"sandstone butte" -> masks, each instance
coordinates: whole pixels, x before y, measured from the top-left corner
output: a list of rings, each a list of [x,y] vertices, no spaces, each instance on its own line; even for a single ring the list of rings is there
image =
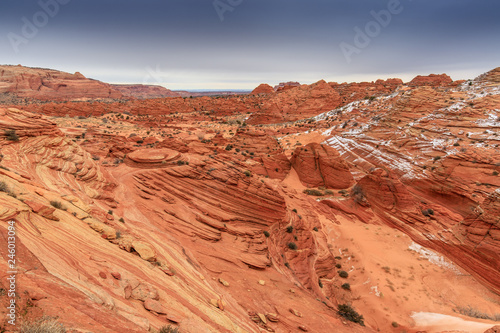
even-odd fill
[[[115,93],[106,85],[87,89],[80,74],[67,76],[55,71],[2,66],[1,90],[27,99],[5,99],[0,111],[0,234],[7,239],[7,221],[16,221],[16,237],[18,322],[32,322],[45,315],[54,317],[70,332],[156,332],[167,324],[184,332],[493,332],[500,312],[500,174],[500,67],[465,82],[450,82],[446,76],[419,77],[406,85],[399,79],[361,83],[318,83],[277,90],[262,85],[253,95],[70,102],[62,99],[110,97]],[[0,330],[15,331],[5,320],[8,287],[4,268],[0,282]],[[67,81],[69,89],[31,91],[41,77]],[[337,312],[345,303],[364,317],[364,326],[348,320]],[[0,263],[7,268],[7,248],[2,242]]]

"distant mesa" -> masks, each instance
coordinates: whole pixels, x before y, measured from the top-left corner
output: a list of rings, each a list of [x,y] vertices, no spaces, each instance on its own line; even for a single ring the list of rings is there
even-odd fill
[[[115,99],[123,97],[122,93],[118,91],[108,84],[100,81],[89,79],[78,72],[72,74],[56,70],[4,65],[0,67],[0,93],[9,93],[14,95],[19,98],[31,98],[41,100],[67,100],[108,98]]]
[[[164,87],[156,85],[129,84],[112,84],[111,86],[118,91],[122,93],[124,97],[128,97],[142,99],[156,98],[175,97],[182,97],[183,95],[178,92],[174,92]]]
[[[449,76],[445,74],[429,74],[431,75],[423,76],[419,75],[417,76],[408,83],[408,86],[445,86],[450,85],[453,81],[450,76]]]

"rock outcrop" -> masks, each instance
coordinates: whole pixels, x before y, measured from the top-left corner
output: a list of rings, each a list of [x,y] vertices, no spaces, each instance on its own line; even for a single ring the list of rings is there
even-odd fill
[[[41,100],[61,100],[117,98],[121,98],[122,94],[110,85],[96,80],[88,79],[78,72],[72,74],[54,70],[19,66],[5,66],[0,66],[0,93],[9,93],[14,95],[19,98],[27,98]]]
[[[172,97],[180,97],[181,95],[180,93],[174,92],[164,87],[156,85],[145,85],[137,84],[133,85],[121,84],[112,84],[111,87],[120,92],[121,92],[124,97],[131,97],[141,99],[159,98]]]
[[[344,189],[350,187],[354,182],[353,178],[349,170],[349,166],[342,158],[338,152],[334,148],[316,143],[310,143],[303,147],[296,148],[291,159],[291,164],[296,171],[302,183],[308,187],[321,187],[337,189]]]

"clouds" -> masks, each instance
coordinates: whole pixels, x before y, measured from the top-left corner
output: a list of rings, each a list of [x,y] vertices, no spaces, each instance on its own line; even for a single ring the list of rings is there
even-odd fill
[[[289,0],[221,0],[233,8],[224,12],[222,21],[211,0],[68,0],[28,44],[19,45],[19,52],[14,52],[7,36],[8,32],[21,32],[23,16],[29,18],[40,9],[40,5],[32,2],[5,0],[0,7],[0,55],[2,62],[60,69],[72,72],[80,71],[87,76],[106,81],[119,82],[141,82],[148,73],[147,68],[162,68],[162,84],[172,89],[201,88],[251,88],[262,82],[276,83],[285,80],[316,81],[322,78],[337,81],[382,78],[398,75],[409,76],[416,73],[445,72],[455,73],[457,79],[476,70],[474,75],[497,66],[495,56],[500,52],[500,22],[494,17],[500,10],[500,3],[466,0],[420,1],[400,0],[401,11],[358,53],[352,54],[352,61],[348,63],[339,45],[343,42],[353,44],[356,26],[362,29],[374,18],[370,13],[386,9],[390,0],[363,1]],[[40,0],[44,3],[63,0]]]

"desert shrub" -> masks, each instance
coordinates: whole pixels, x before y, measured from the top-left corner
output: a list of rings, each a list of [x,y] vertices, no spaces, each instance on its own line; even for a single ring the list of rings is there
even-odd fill
[[[243,172],[245,173],[244,174],[248,177],[252,176],[251,175],[251,172],[247,170]]]
[[[353,186],[353,187],[351,190],[351,195],[356,203],[359,203],[363,201],[365,197],[365,195],[361,186],[357,184]]]
[[[315,227],[312,229],[317,232],[319,230],[317,229],[319,228]]]
[[[297,213],[297,209],[294,208],[292,211],[296,213]]]
[[[63,209],[62,203],[59,201],[50,201],[50,205],[57,209]]]
[[[184,161],[179,160],[177,161],[177,165],[181,166],[179,165],[183,165],[186,163]]]
[[[341,264],[338,263],[334,266],[339,269],[341,268]]]
[[[345,283],[341,285],[341,287],[342,289],[350,291],[351,289],[351,288],[349,283]]]
[[[397,322],[392,322],[392,324],[391,325],[396,328],[400,326],[399,325]]]
[[[432,159],[435,161],[437,161],[441,159],[441,156],[436,156]]]
[[[454,309],[454,311],[466,316],[472,317],[474,318],[483,319],[495,321],[500,321],[500,315],[499,313],[492,315],[490,315],[470,306],[466,306],[468,307],[458,307]]]
[[[286,231],[288,233],[292,233],[294,228],[292,227],[294,226],[287,226]]]
[[[492,174],[492,175],[496,176],[499,175],[499,172],[495,170],[494,170]]]
[[[316,189],[306,189],[302,192],[309,195],[318,196],[322,196],[324,195],[323,192],[320,191]]]
[[[228,144],[225,148],[226,151],[229,151],[234,148],[233,147],[231,144]]]
[[[5,133],[7,140],[12,141],[19,141],[19,137],[16,132],[16,131],[12,129],[13,130],[6,130]]]
[[[338,273],[340,277],[345,278],[349,277],[348,276],[348,273],[346,271],[340,270]]]
[[[424,216],[429,216],[434,215],[434,211],[432,209],[428,208],[429,209],[424,209],[421,211]]]
[[[264,231],[263,233],[267,239],[267,237],[270,237],[270,233],[268,231]]]
[[[297,248],[297,247],[296,243],[292,242],[290,242],[289,244],[288,242],[288,247],[293,250],[296,250]]]
[[[159,333],[179,333],[179,332],[178,328],[175,328],[170,325],[166,326],[164,326],[160,328]]]
[[[57,322],[55,318],[45,316],[31,322],[22,322],[19,332],[24,333],[64,333],[67,331],[62,324]]]
[[[124,219],[123,218],[122,216],[119,220],[119,222],[125,223]]]
[[[348,320],[353,322],[358,323],[362,326],[364,326],[364,320],[363,316],[357,313],[350,305],[344,304],[339,304],[337,313]]]
[[[9,193],[10,191],[7,184],[5,182],[1,181],[0,184],[0,192],[4,192]]]

